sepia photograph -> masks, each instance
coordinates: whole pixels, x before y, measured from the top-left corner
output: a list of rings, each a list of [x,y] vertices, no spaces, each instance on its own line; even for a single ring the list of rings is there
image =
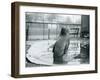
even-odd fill
[[[89,39],[90,41],[89,34],[90,36],[89,31],[90,26],[89,15],[70,14],[47,13],[33,12],[32,12],[26,12],[25,14],[25,18],[26,36],[26,42],[25,40],[26,46],[26,67],[50,66],[63,65],[74,65],[85,64],[89,64],[89,54],[90,56],[89,49]]]

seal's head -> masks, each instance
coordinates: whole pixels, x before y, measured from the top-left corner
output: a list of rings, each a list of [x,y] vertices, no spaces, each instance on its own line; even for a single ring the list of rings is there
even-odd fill
[[[68,29],[64,28],[62,28],[60,34],[60,36],[65,36],[69,33]]]

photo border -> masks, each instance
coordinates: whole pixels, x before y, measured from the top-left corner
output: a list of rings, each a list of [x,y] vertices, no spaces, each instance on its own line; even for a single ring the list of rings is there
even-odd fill
[[[98,60],[97,55],[97,49],[98,51],[97,43],[98,45],[97,40],[98,40],[97,35],[98,37],[97,32],[97,7],[95,6],[88,6],[74,5],[70,5],[56,4],[40,3],[23,2],[13,2],[11,5],[11,76],[16,78],[31,77],[36,77],[45,76],[49,76],[64,75],[79,74],[93,73],[97,73],[98,69],[97,71],[97,65],[98,67],[97,62],[98,64],[97,58]],[[83,71],[66,72],[60,72],[50,73],[34,74],[25,74],[21,75],[19,74],[20,66],[19,64],[20,60],[19,56],[20,48],[19,49],[20,44],[18,43],[20,43],[20,39],[19,34],[20,36],[20,29],[19,31],[20,27],[20,17],[19,19],[20,13],[19,15],[20,11],[19,13],[20,6],[33,6],[46,7],[50,7],[61,8],[65,8],[80,9],[95,10],[95,70]]]

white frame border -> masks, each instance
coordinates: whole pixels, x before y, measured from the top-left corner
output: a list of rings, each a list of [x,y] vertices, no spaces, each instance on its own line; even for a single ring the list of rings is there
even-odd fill
[[[19,45],[20,43],[19,60],[20,60],[19,63],[20,66],[19,67],[20,71],[19,69],[19,74],[33,74],[48,73],[56,73],[53,71],[60,72],[68,72],[83,71],[95,70],[95,40],[96,42],[95,37],[95,10],[80,9],[66,8],[67,9],[63,8],[48,7],[44,7],[28,6],[20,6],[19,9],[20,10],[19,13],[20,11],[19,15],[20,13],[19,20],[20,22],[19,27],[20,33],[19,37],[20,41]],[[25,56],[24,58],[25,54],[25,34],[26,36],[25,31],[25,12],[46,12],[53,13],[57,13],[61,12],[59,13],[73,14],[77,14],[77,13],[85,15],[90,15],[90,54],[91,52],[90,59],[90,64],[84,65],[82,65],[78,66],[80,65],[73,66],[67,65],[69,66],[61,66],[45,67],[40,67],[26,68],[25,65]]]

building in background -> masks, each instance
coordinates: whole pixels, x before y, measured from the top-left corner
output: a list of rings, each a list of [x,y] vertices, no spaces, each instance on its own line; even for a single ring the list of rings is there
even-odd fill
[[[43,43],[46,42],[49,44],[43,45],[44,46],[51,46],[52,43],[53,45],[58,38],[60,33],[61,28],[64,27],[69,30],[70,38],[70,45],[68,51],[69,49],[68,53],[70,53],[66,56],[69,56],[64,58],[67,60],[68,58],[70,58],[68,59],[73,61],[68,64],[72,63],[70,64],[76,64],[75,59],[80,59],[81,57],[81,61],[77,62],[80,63],[89,63],[89,16],[87,15],[83,15],[69,14],[65,14],[51,13],[47,13],[31,12],[26,12],[25,17],[26,15],[26,46],[33,45],[34,45],[35,41],[37,44],[37,42],[39,43],[41,40]],[[41,47],[41,48],[42,49],[44,47]],[[52,48],[51,51],[52,53]],[[38,46],[40,45],[36,45]]]

